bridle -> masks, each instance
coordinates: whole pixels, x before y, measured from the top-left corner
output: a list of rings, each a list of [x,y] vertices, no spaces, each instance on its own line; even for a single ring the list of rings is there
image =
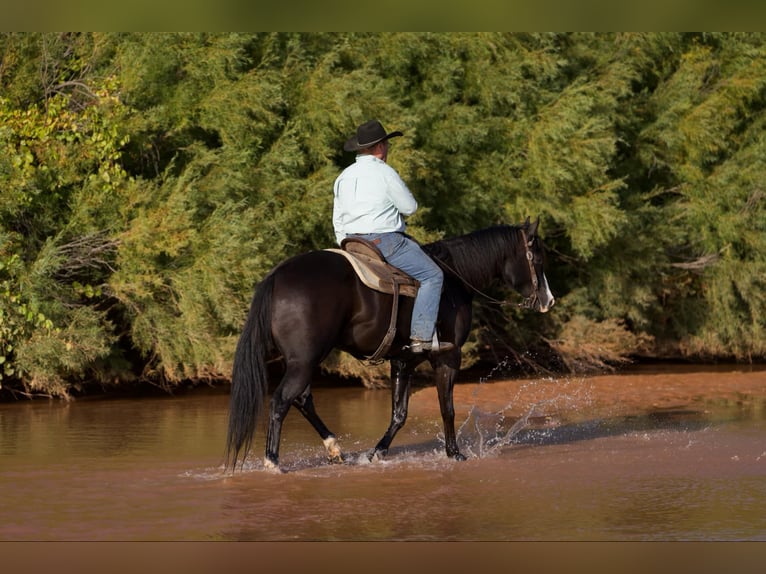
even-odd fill
[[[533,263],[533,255],[531,251],[531,245],[534,240],[527,240],[525,231],[521,229],[522,236],[525,248],[525,255],[527,262],[533,289],[531,295],[523,300],[518,306],[524,308],[534,308],[535,304],[538,300],[538,280]]]
[[[532,241],[528,241],[524,230],[520,229],[525,248],[525,257],[527,262],[533,289],[532,293],[521,302],[516,304],[517,307],[524,308],[533,308],[538,299],[537,291],[539,283],[534,269],[533,260],[534,257],[531,251],[531,247]],[[503,306],[510,305],[511,302],[504,300],[499,300],[483,292],[474,286],[465,279],[453,268],[445,262],[437,257],[433,256],[434,259],[438,260],[438,263],[448,270],[463,282],[466,287],[488,300],[489,302]]]

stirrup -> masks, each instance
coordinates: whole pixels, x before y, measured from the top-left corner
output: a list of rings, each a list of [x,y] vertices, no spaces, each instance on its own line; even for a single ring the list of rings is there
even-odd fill
[[[412,339],[410,345],[405,348],[414,354],[419,354],[424,352],[439,353],[450,351],[454,349],[455,345],[450,342],[440,342],[434,334],[434,339],[431,341]]]

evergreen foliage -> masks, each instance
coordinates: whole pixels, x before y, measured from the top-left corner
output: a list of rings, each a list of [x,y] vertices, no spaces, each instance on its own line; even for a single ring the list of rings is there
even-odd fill
[[[123,385],[140,378],[168,388],[184,380],[225,379],[255,283],[282,259],[302,251],[332,247],[332,180],[354,157],[342,152],[342,143],[359,123],[373,117],[406,135],[394,141],[390,159],[417,196],[422,209],[409,222],[410,233],[423,242],[539,215],[548,252],[548,275],[559,303],[543,317],[509,307],[499,309],[479,296],[466,364],[486,355],[536,368],[603,369],[637,356],[756,361],[766,358],[766,223],[764,181],[766,170],[766,53],[763,34],[290,33],[238,34],[0,33],[0,386],[12,395],[67,396],[90,383]],[[380,381],[386,374],[335,354],[324,366],[330,372]]]

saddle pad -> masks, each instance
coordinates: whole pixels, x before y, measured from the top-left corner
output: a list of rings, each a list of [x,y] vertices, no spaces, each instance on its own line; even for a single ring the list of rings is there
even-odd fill
[[[399,294],[415,298],[420,282],[395,267],[383,261],[371,258],[359,253],[352,253],[339,249],[326,249],[326,251],[337,253],[345,257],[351,264],[361,281],[367,286],[374,290],[390,294],[394,294],[395,283],[399,285]]]

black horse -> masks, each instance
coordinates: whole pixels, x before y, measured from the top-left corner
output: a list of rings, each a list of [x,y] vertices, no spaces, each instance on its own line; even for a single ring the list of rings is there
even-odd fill
[[[361,359],[371,356],[377,349],[389,326],[393,296],[375,291],[362,284],[344,256],[330,251],[313,251],[290,258],[277,266],[257,286],[235,354],[231,387],[226,466],[236,468],[239,457],[246,458],[268,388],[267,361],[281,357],[285,371],[271,398],[264,463],[267,468],[277,468],[282,423],[291,405],[295,406],[320,434],[331,460],[342,461],[342,454],[334,435],[325,425],[315,411],[310,385],[315,369],[334,347]],[[429,360],[434,370],[448,456],[460,460],[466,459],[459,451],[454,425],[453,384],[461,363],[461,347],[468,336],[472,320],[471,304],[473,295],[496,279],[503,279],[524,297],[523,306],[545,313],[554,303],[543,269],[543,246],[537,232],[539,220],[531,224],[528,218],[523,225],[502,225],[425,245],[424,249],[443,267],[445,276],[437,326],[440,339],[456,344],[452,351],[417,355],[407,352],[413,298],[401,297],[396,337],[386,357],[390,361],[392,386],[392,416],[388,429],[369,455],[369,459],[385,454],[396,434],[406,421],[413,369],[422,361]]]

